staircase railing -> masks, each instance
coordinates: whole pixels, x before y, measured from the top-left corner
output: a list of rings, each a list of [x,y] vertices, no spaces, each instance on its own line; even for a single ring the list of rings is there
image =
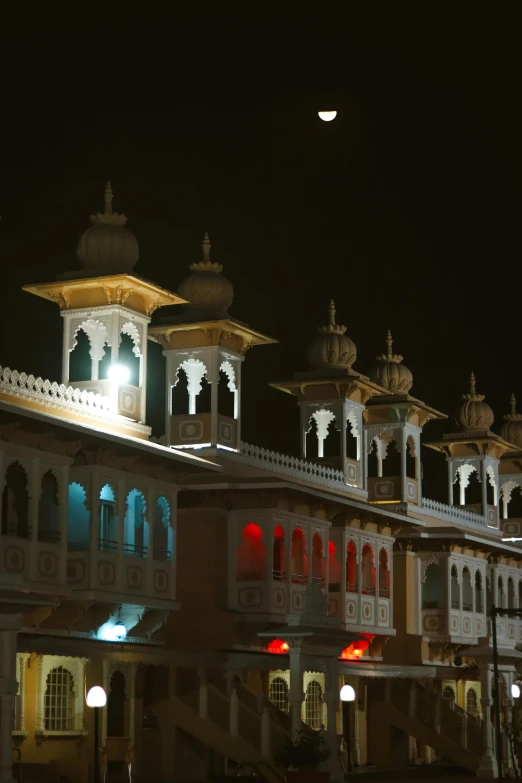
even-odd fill
[[[483,749],[483,728],[481,719],[466,712],[456,705],[441,698],[438,694],[415,681],[403,680],[394,680],[388,693],[391,703],[399,710],[415,720],[429,727],[443,738],[473,753],[480,755]]]

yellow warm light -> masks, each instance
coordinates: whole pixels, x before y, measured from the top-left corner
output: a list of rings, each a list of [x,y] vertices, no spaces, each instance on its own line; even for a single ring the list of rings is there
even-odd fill
[[[333,120],[334,120],[337,115],[337,111],[320,111],[319,110],[318,115],[322,121],[329,122]]]

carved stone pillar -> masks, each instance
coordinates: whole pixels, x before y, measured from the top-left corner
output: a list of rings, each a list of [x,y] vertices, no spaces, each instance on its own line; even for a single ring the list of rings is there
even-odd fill
[[[483,733],[484,750],[477,773],[477,777],[497,777],[498,773],[495,754],[492,741],[491,707],[493,703],[491,695],[492,673],[488,664],[485,664],[481,669],[480,673],[481,693],[481,702],[483,717]]]
[[[18,688],[16,676],[16,656],[17,634],[19,626],[19,618],[15,616],[0,616],[0,783],[14,783],[12,772],[12,733],[14,729],[14,714],[15,698]]]
[[[290,672],[290,677],[289,700],[291,709],[292,733],[300,730],[301,724],[301,709],[304,698],[302,669],[301,660],[301,639],[288,639],[290,645],[289,656],[290,662],[289,666]]]

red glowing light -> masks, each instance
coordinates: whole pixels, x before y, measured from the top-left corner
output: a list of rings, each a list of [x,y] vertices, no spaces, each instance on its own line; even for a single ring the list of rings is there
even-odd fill
[[[281,639],[276,639],[269,643],[267,650],[268,652],[276,654],[284,654],[288,652],[289,648],[289,644]]]
[[[343,650],[340,656],[340,660],[358,660],[362,658],[364,651],[368,648],[374,637],[372,634],[361,634],[366,638],[358,642],[354,642],[348,647]]]

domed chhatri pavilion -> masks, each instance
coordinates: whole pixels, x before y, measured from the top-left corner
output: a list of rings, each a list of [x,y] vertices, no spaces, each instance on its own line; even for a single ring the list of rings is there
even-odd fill
[[[243,407],[257,404],[242,394],[242,375],[256,360],[257,348],[276,341],[233,317],[234,291],[205,233],[201,260],[171,272],[177,293],[148,280],[147,265],[125,216],[113,211],[113,190],[106,185],[104,212],[95,214],[76,246],[79,268],[24,289],[59,306],[63,327],[61,379],[35,377],[28,368],[0,368],[0,783],[50,777],[88,782],[97,764],[108,783],[130,768],[137,779],[171,782],[240,774],[242,765],[253,764],[273,783],[286,773],[277,752],[286,738],[322,728],[331,754],[324,766],[334,783],[344,780],[350,763],[387,768],[448,761],[483,777],[514,775],[517,762],[509,750],[508,729],[522,654],[522,422],[514,397],[500,428],[473,373],[454,420],[412,395],[413,373],[394,350],[391,332],[367,375],[357,368],[370,346],[357,346],[337,319],[335,302],[303,353],[303,370],[269,385],[296,398],[296,413],[285,425],[300,434],[300,453],[287,455],[246,442],[241,430]],[[425,446],[444,456],[448,472],[439,499],[427,497]],[[93,712],[83,697],[93,685],[104,688],[108,702],[100,710],[100,754],[95,755]],[[146,404],[147,387],[164,411],[162,433],[152,438]],[[355,691],[349,736],[340,703],[340,687],[348,683]],[[147,364],[149,340],[160,346],[166,370]],[[426,440],[424,428],[437,419],[439,439]]]

